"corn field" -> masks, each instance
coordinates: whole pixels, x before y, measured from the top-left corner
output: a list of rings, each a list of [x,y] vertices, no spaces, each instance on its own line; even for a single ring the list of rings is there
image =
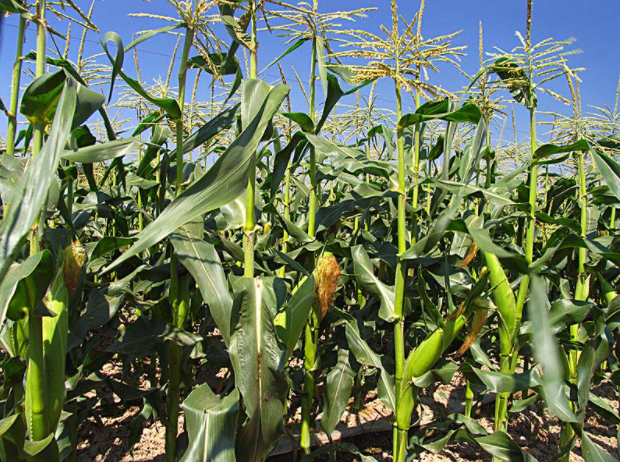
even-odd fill
[[[12,19],[17,28],[0,27],[1,36],[16,35],[14,56],[3,50],[1,72],[11,76],[10,98],[0,102],[6,121],[0,144],[0,461],[146,460],[192,462],[439,460],[602,462],[618,460],[620,368],[620,236],[616,211],[620,204],[620,85],[608,108],[582,104],[580,85],[588,75],[570,62],[578,51],[572,40],[533,40],[537,12],[532,0],[523,0],[523,28],[508,51],[492,47],[480,23],[478,43],[464,47],[457,31],[435,36],[424,24],[425,2],[376,1],[376,7],[331,12],[330,2],[274,0],[166,0],[174,17],[137,12],[150,30],[103,31],[93,22],[94,12],[111,2],[59,0],[0,0],[3,22]],[[164,34],[176,42],[162,80],[142,75],[140,46]],[[87,452],[96,434],[126,409],[134,409],[118,438],[124,454],[114,456],[103,446]],[[161,428],[160,446],[149,460],[136,457],[150,428]],[[355,21],[372,16],[383,9],[391,20],[373,32],[356,29]],[[553,426],[559,429],[539,450],[527,438]],[[429,402],[438,389],[448,390],[456,400],[451,407]],[[449,70],[460,75],[451,88],[436,83],[437,74]],[[309,73],[291,69],[289,60],[296,55],[309,62]],[[467,53],[479,56],[477,69],[466,69],[461,60]],[[278,50],[260,47],[265,36],[278,37]],[[533,430],[525,415],[540,415],[542,427]],[[564,103],[563,113],[545,107],[552,99]],[[36,30],[36,43],[24,44],[27,29]],[[98,42],[95,55],[85,53],[87,40]],[[527,127],[515,117],[515,108],[528,114]],[[603,423],[607,438],[594,431],[593,420]]]

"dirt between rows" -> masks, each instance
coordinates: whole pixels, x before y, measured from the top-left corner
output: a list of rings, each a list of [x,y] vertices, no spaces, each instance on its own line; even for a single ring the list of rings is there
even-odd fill
[[[93,413],[80,427],[78,460],[82,462],[131,462],[163,461],[165,429],[159,421],[148,420],[141,436],[130,452],[129,447],[132,420],[141,413],[139,405],[126,405],[103,384],[95,393],[101,398]],[[332,439],[336,442],[343,441],[356,445],[363,453],[380,461],[391,461],[391,442],[390,413],[376,397],[375,392],[369,392],[361,410],[354,411],[350,405]],[[559,421],[544,407],[543,403],[539,402],[523,411],[510,415],[509,435],[525,450],[542,462],[557,455],[561,427]],[[418,410],[418,425],[424,426],[449,414],[463,411],[465,383],[463,376],[456,375],[450,384],[429,387],[420,394]],[[476,445],[452,442],[438,453],[422,452],[417,459],[424,462],[455,461],[488,461],[492,458]],[[612,456],[619,458],[616,433],[618,428],[597,414],[591,413],[586,416],[585,429],[591,438]],[[275,455],[269,457],[268,462],[292,462],[301,459],[301,455],[293,453],[299,410],[295,409],[291,422],[287,422],[287,433],[274,450]],[[493,432],[493,396],[486,396],[475,408],[473,417],[489,432]],[[618,409],[618,392],[611,382],[602,382],[591,391],[603,399],[614,409]],[[116,363],[105,367],[103,373],[107,376],[119,379],[127,373]],[[583,461],[580,445],[578,442],[570,456],[570,462]],[[351,461],[360,460],[358,456],[339,452],[336,461]],[[328,443],[328,437],[318,431],[315,440],[321,444]],[[181,415],[178,431],[182,432],[183,420]],[[218,379],[213,378],[213,387],[217,389]],[[328,455],[314,460],[329,460]]]

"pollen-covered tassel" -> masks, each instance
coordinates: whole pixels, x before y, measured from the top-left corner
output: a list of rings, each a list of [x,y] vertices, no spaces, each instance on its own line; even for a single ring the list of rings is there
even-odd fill
[[[82,270],[87,258],[85,249],[77,239],[73,244],[69,245],[63,252],[63,264],[65,284],[68,289],[70,298],[75,293],[82,273]]]
[[[462,345],[458,351],[456,355],[460,356],[464,355],[469,349],[479,335],[485,325],[488,314],[488,310],[476,310],[473,315],[470,329]]]
[[[318,259],[314,273],[316,284],[316,289],[318,301],[318,310],[320,319],[324,318],[332,304],[334,299],[334,294],[338,285],[341,273],[341,269],[335,257],[331,254],[322,256]]]

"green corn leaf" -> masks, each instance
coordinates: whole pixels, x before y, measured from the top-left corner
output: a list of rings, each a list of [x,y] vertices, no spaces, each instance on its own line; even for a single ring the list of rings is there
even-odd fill
[[[552,331],[556,335],[569,326],[573,324],[579,324],[586,318],[595,305],[593,303],[574,300],[569,300],[561,299],[551,304],[551,307],[548,314],[549,323]],[[528,321],[522,324],[520,331],[522,334],[531,333],[533,329],[532,321]]]
[[[236,294],[232,311],[230,350],[230,357],[235,373],[235,384],[241,394],[248,420],[238,433],[237,442],[237,458],[239,462],[260,460],[266,457],[284,430],[282,418],[287,387],[283,371],[285,364],[285,352],[281,348],[278,340],[274,323],[277,307],[277,292],[283,288],[282,280],[241,277],[232,282]]]
[[[104,37],[104,41],[102,45],[113,65],[112,74],[110,81],[110,89],[108,97],[108,102],[110,102],[112,97],[113,92],[115,83],[117,77],[121,71],[124,61],[124,51],[121,36],[114,32],[107,32]],[[115,58],[113,60],[107,49],[106,43],[111,40],[116,45],[117,49]]]
[[[238,392],[235,388],[228,396],[221,398],[213,393],[208,384],[202,384],[194,389],[183,403],[189,442],[188,447],[180,462],[235,462],[235,439],[237,428],[237,422],[240,405]]]
[[[584,432],[582,432],[582,452],[585,462],[616,462],[619,460],[606,452],[597,444]]]
[[[299,143],[303,141],[306,137],[300,132],[296,132],[284,148],[280,149],[276,154],[273,169],[270,185],[270,189],[272,202],[275,198],[278,190],[285,176],[287,167],[288,167],[291,159],[291,156],[297,147]]]
[[[85,147],[74,150],[65,150],[62,154],[62,158],[73,162],[88,163],[102,162],[118,158],[130,154],[138,149],[142,143],[140,139],[136,138],[125,138]]]
[[[493,371],[489,371],[472,367],[470,364],[467,363],[460,367],[467,379],[475,383],[483,385],[488,390],[497,393],[512,393],[520,391],[524,391],[541,385],[541,379],[537,374],[530,371],[523,373],[518,373],[512,374]]]
[[[297,289],[282,311],[277,314],[274,320],[276,331],[280,340],[286,347],[286,357],[291,356],[302,334],[312,309],[316,302],[316,288],[314,276],[310,275]]]
[[[326,58],[325,47],[325,43],[324,39],[321,35],[317,35],[315,39],[316,53],[319,75],[324,93],[326,96],[328,92],[328,79]]]
[[[448,99],[442,99],[428,102],[419,107],[414,114],[405,114],[398,122],[398,126],[403,129],[417,123],[425,122],[437,119],[460,123],[465,122],[476,124],[480,121],[481,115],[480,111],[475,104],[468,103],[456,109],[451,111],[451,101]]]
[[[537,462],[537,459],[522,449],[511,439],[509,435],[503,432],[497,432],[490,435],[476,438],[475,441],[487,452],[498,459],[511,462]]]
[[[189,136],[183,140],[183,152],[186,153],[191,151],[201,146],[222,131],[229,128],[233,124],[240,105],[238,104],[224,110],[212,119]]]
[[[313,134],[315,130],[314,123],[310,117],[304,113],[299,112],[295,113],[282,113],[281,115],[294,122],[297,123],[304,133],[311,133]]]
[[[323,415],[321,419],[321,426],[325,432],[329,435],[334,431],[349,401],[354,380],[355,373],[350,364],[349,351],[341,348],[338,351],[338,359],[336,364],[327,375],[326,380],[326,387],[322,407],[323,411]]]
[[[279,85],[269,92],[252,122],[228,148],[209,170],[208,172],[186,189],[158,216],[156,220],[148,225],[139,236],[135,244],[105,270],[107,271],[154,245],[185,224],[210,211],[217,209],[238,197],[246,189],[248,167],[262,136],[269,122],[278,109],[289,90],[289,86]]]
[[[547,404],[557,417],[566,422],[577,422],[577,417],[571,409],[568,400],[563,391],[565,373],[560,355],[558,342],[552,331],[548,313],[546,289],[544,281],[538,276],[534,276],[531,281],[531,295],[528,312],[532,320],[532,342],[535,358],[541,366],[543,371],[542,378],[542,385],[544,390],[545,400]]]
[[[595,323],[596,329],[591,338],[584,347],[579,357],[577,368],[577,376],[578,396],[579,412],[584,416],[589,401],[593,379],[602,362],[607,360],[613,343],[613,337],[603,319],[598,318]]]
[[[33,81],[26,89],[22,97],[20,108],[20,112],[32,123],[40,122],[46,124],[50,123],[54,117],[54,113],[66,81],[66,77],[64,71],[60,71],[50,74],[45,74]]]
[[[182,27],[186,27],[188,25],[184,22],[181,22],[174,24],[157,29],[154,29],[142,32],[139,37],[134,40],[122,50],[126,53],[141,43],[160,33],[165,33]]]
[[[590,152],[591,152],[597,169],[612,193],[620,200],[620,165],[610,157],[604,153],[590,147]]]
[[[74,79],[70,73],[63,70],[43,75],[35,80],[28,86],[23,95],[20,106],[20,111],[32,124],[40,122],[46,125],[52,122],[58,107],[59,100],[67,81],[72,80],[75,87],[76,99],[76,106],[73,114],[72,129],[80,126],[95,112],[101,108],[105,100],[101,94],[90,89],[78,79]]]
[[[65,398],[65,361],[67,350],[69,323],[69,293],[65,283],[64,266],[59,272],[49,291],[46,303],[48,310],[55,315],[42,318],[43,328],[43,338],[45,365],[46,393],[46,417],[48,421],[48,428],[54,429],[58,426]]]
[[[16,252],[38,217],[45,202],[66,141],[69,136],[76,103],[76,84],[72,79],[68,79],[63,89],[49,137],[43,146],[37,158],[33,159],[16,185],[9,202],[9,210],[0,224],[0,278],[3,278]],[[21,208],[20,204],[29,204]]]
[[[380,356],[373,351],[361,334],[356,320],[350,314],[343,311],[332,308],[331,311],[335,313],[345,325],[345,331],[348,345],[350,350],[353,354],[358,362],[364,365],[378,369],[380,372],[379,387],[379,396],[383,403],[390,409],[395,410],[395,394],[394,379],[383,366]]]
[[[197,283],[203,298],[209,307],[212,316],[221,333],[227,346],[230,342],[230,314],[233,302],[219,256],[214,246],[204,241],[202,235],[204,233],[202,221],[197,224],[193,223],[187,224],[177,229],[169,238],[174,248],[176,256],[192,275]]]
[[[163,342],[170,341],[182,346],[193,346],[203,339],[199,336],[188,332],[178,328],[158,318],[153,318],[149,319],[143,315],[138,320],[127,325],[125,331],[119,339],[106,350],[113,353],[145,356],[157,350]]]
[[[568,153],[576,151],[585,151],[589,149],[589,143],[585,140],[580,140],[572,144],[566,145],[545,144],[537,148],[534,155],[533,160],[535,161],[539,161],[556,154]]]
[[[19,414],[13,414],[0,420],[0,436],[4,435],[6,432],[10,430],[10,429],[18,418],[19,418]]]
[[[43,461],[55,462],[59,461],[58,447],[54,438],[54,434],[50,433],[47,437],[41,440],[26,440],[24,443],[23,451],[26,455],[31,457],[33,462],[45,462]]]
[[[14,263],[10,268],[8,274],[4,277],[0,283],[0,326],[2,326],[7,316],[13,320],[22,319],[28,306],[25,278],[31,278],[37,281],[36,287],[41,298],[46,291],[51,279],[48,275],[50,267],[53,269],[53,261],[51,253],[47,250],[34,254],[21,263]]]
[[[25,16],[30,15],[27,9],[21,4],[16,0],[0,0],[0,10],[6,13],[21,14]]]
[[[395,290],[393,286],[389,286],[380,281],[375,275],[374,268],[366,250],[360,245],[353,247],[351,254],[354,264],[355,277],[361,287],[379,298],[381,305],[379,312],[379,316],[387,322],[393,322],[395,319]]]
[[[320,120],[316,125],[316,133],[318,134],[328,118],[331,112],[342,97],[352,94],[373,82],[371,81],[366,81],[346,91],[343,91],[336,77],[331,74],[327,74],[327,94]]]
[[[306,37],[302,37],[297,40],[290,46],[280,55],[267,65],[264,69],[259,72],[259,76],[265,72],[281,60],[296,50],[300,47],[305,43],[311,39]]]
[[[142,119],[132,133],[132,137],[136,137],[148,129],[157,127],[159,122],[163,119],[163,115],[157,112],[153,112],[147,116]]]
[[[166,112],[172,119],[177,119],[181,117],[181,111],[177,100],[172,98],[161,98],[153,96],[147,91],[143,87],[139,82],[123,73],[122,68],[124,60],[124,50],[121,37],[116,32],[109,32],[105,34],[104,39],[101,43],[104,50],[113,66],[111,81],[110,92],[107,100],[110,101],[112,96],[115,81],[117,76],[120,76],[137,94]],[[107,42],[112,41],[117,46],[116,56],[113,58],[108,49]]]
[[[240,45],[247,48],[251,41],[251,37],[246,32],[248,26],[250,21],[249,18],[249,13],[247,13],[238,21],[234,16],[236,6],[235,4],[240,0],[232,0],[234,1],[223,3],[219,3],[218,6],[220,13],[220,18],[228,33],[236,45]],[[234,49],[231,45],[231,51]]]

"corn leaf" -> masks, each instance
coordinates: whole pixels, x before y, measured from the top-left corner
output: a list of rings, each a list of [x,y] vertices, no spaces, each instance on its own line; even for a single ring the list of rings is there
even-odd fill
[[[4,275],[22,242],[39,216],[41,210],[44,205],[64,148],[65,143],[69,135],[76,104],[76,84],[72,79],[68,79],[59,100],[58,106],[50,134],[37,158],[32,160],[17,184],[9,200],[9,209],[0,224],[0,279]]]
[[[289,86],[279,85],[271,90],[264,100],[261,107],[249,126],[235,140],[209,170],[206,174],[192,184],[182,193],[151,223],[140,234],[136,243],[105,270],[108,271],[135,255],[154,245],[185,224],[206,213],[222,206],[238,197],[246,188],[248,167],[263,134],[268,124],[289,91]]]
[[[230,315],[233,302],[219,256],[213,245],[204,241],[202,236],[203,232],[203,225],[201,220],[197,227],[193,222],[182,226],[170,235],[170,240],[175,250],[175,254],[179,260],[193,276],[197,283],[203,298],[209,307],[212,316],[221,333],[226,345],[229,345],[230,335]]]
[[[248,419],[244,426],[239,429],[237,440],[237,458],[239,462],[260,460],[266,457],[284,430],[282,418],[287,387],[283,371],[286,358],[278,340],[274,323],[277,307],[277,293],[283,285],[281,280],[242,277],[234,281],[235,296],[232,313],[230,348],[230,357],[235,374],[235,384],[240,392]]]
[[[214,394],[208,384],[202,384],[194,389],[183,403],[189,442],[188,447],[180,462],[235,462],[235,439],[237,428],[237,422],[239,410],[239,392],[235,389],[227,396],[223,398]]]

